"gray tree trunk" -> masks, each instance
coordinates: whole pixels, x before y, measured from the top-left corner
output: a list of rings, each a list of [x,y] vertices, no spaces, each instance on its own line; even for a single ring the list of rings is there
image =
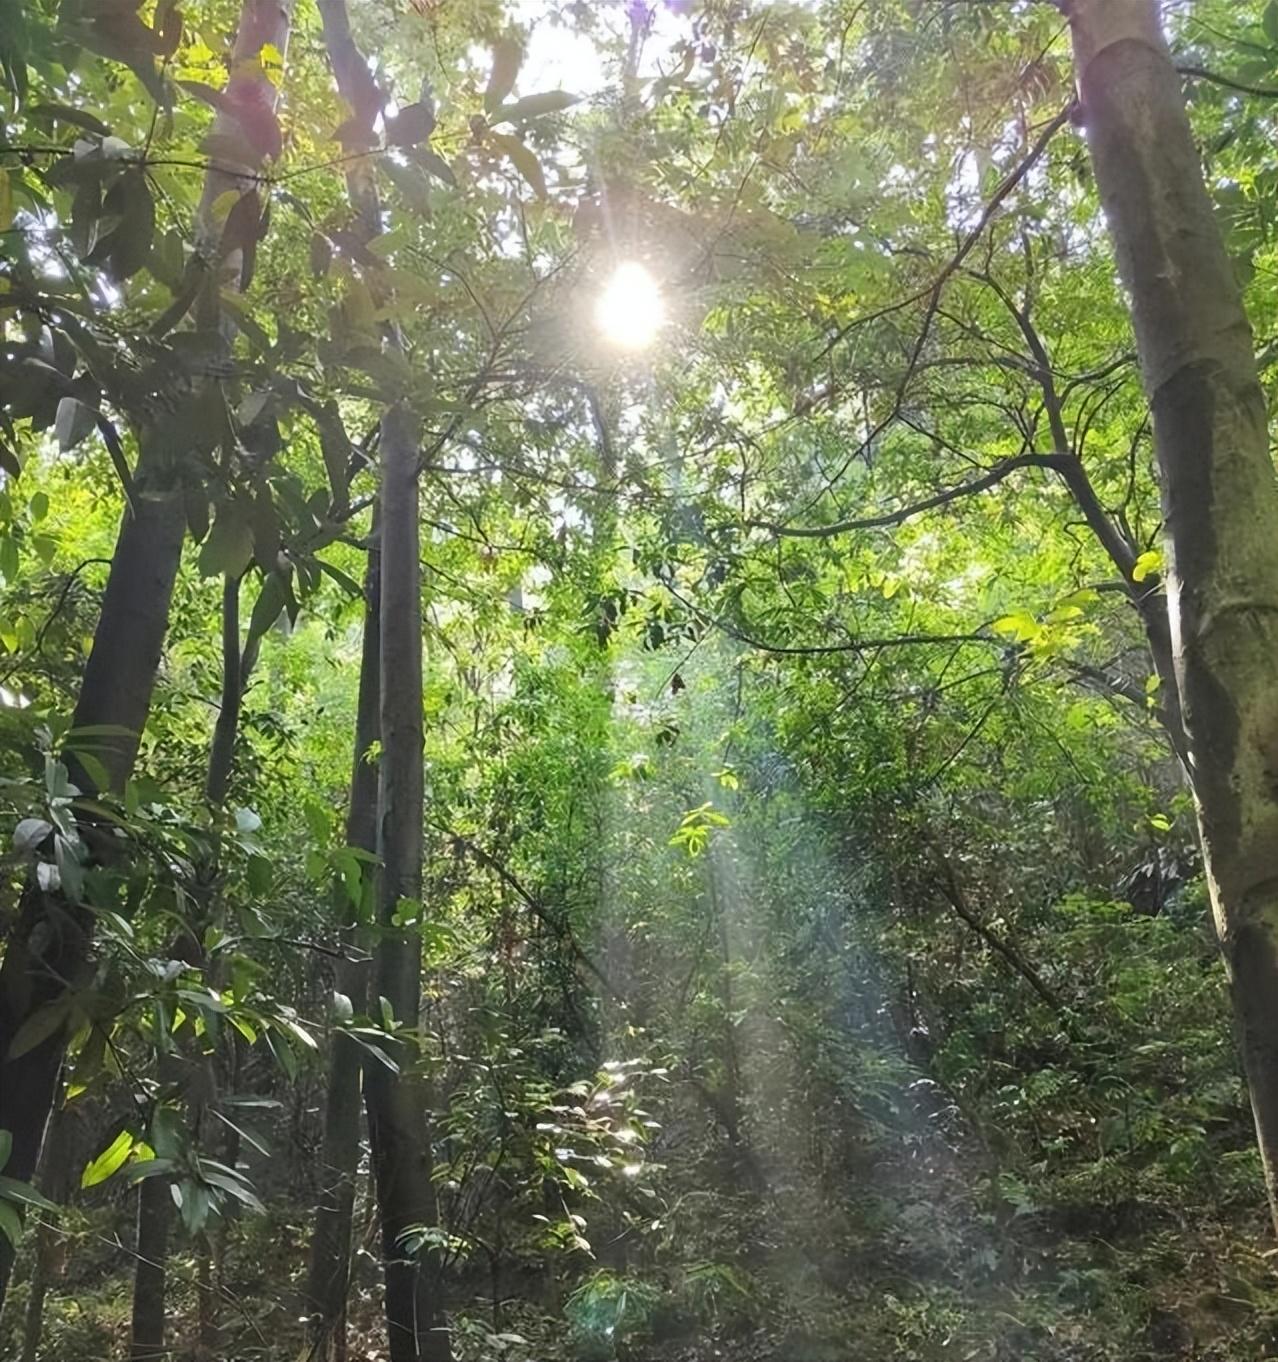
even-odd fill
[[[1278,682],[1278,490],[1269,448],[1266,401],[1257,376],[1252,333],[1205,185],[1176,72],[1161,32],[1156,0],[1060,0],[1072,29],[1081,106],[1098,185],[1132,310],[1145,387],[1152,407],[1169,560],[1166,578],[1173,652],[1208,880],[1221,945],[1229,969],[1241,1051],[1246,1070],[1270,1202],[1278,1225]]]

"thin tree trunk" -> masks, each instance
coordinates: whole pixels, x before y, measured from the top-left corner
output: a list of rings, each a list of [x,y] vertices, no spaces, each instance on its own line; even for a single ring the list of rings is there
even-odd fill
[[[38,1362],[43,1329],[45,1303],[50,1286],[57,1272],[63,1238],[61,1231],[47,1219],[42,1218],[36,1228],[34,1248],[23,1327],[20,1362]],[[60,1103],[49,1121],[49,1133],[41,1159],[41,1190],[51,1200],[60,1205],[72,1191],[71,1138],[71,1118],[64,1104]]]
[[[200,911],[197,944],[207,983],[218,993],[225,984],[217,962],[210,966],[203,953],[204,934],[210,926],[223,926],[219,879],[221,846],[220,823],[230,791],[244,695],[258,655],[259,640],[255,635],[241,646],[240,611],[241,578],[226,577],[223,584],[221,621],[222,625],[223,673],[219,709],[211,745],[204,792],[213,830],[207,856],[199,869],[196,898]],[[196,1247],[199,1318],[198,1338],[205,1353],[211,1355],[218,1346],[217,1304],[230,1224],[236,1213],[236,1205],[226,1202],[221,1209],[216,1225],[199,1236]],[[210,1056],[201,1062],[202,1071],[190,1104],[189,1128],[197,1140],[206,1124],[207,1107],[216,1097],[218,1087],[217,1056]],[[232,1169],[238,1162],[240,1143],[237,1131],[224,1127],[219,1158]],[[238,1034],[231,1030],[227,1036],[230,1065],[233,1069],[237,1056]],[[172,1205],[166,1205],[165,1214],[172,1217]]]
[[[420,939],[415,929],[394,925],[402,900],[419,904],[422,884],[424,790],[423,785],[422,663],[416,421],[402,405],[387,411],[381,425],[382,490],[381,705],[382,749],[379,790],[379,823],[382,870],[379,894],[379,944],[375,964],[376,992],[388,1002],[397,1025],[413,1036],[420,1026]],[[411,1041],[392,1045],[399,1074],[376,1062],[366,1067],[365,1092],[375,1179],[382,1224],[386,1319],[391,1362],[447,1362],[451,1357],[449,1334],[438,1300],[439,1253],[427,1245],[411,1251],[409,1241],[417,1229],[436,1230],[438,1213],[432,1174],[432,1150],[419,1057]]]
[[[420,1027],[421,981],[420,936],[393,924],[401,901],[421,902],[424,814],[418,424],[403,402],[385,411],[380,424],[381,488],[381,549],[380,714],[382,753],[379,769],[378,842],[382,863],[378,901],[379,943],[374,966],[376,993],[386,1000],[406,1036]],[[412,1044],[397,1040],[391,1047],[399,1074],[374,1061],[365,1066],[364,1087],[375,1183],[382,1224],[385,1306],[390,1362],[451,1362],[451,1342],[439,1300],[440,1254],[428,1245],[413,1250],[406,1236],[417,1229],[437,1230],[438,1210],[433,1178],[427,1090],[420,1073],[420,1057]],[[377,142],[372,128],[382,101],[365,59],[352,38],[344,0],[318,0],[324,35],[339,90],[370,146]],[[357,220],[357,230],[366,240],[381,231],[381,214],[376,185],[358,163],[347,176],[348,195]],[[404,353],[398,330],[389,325],[385,338],[387,349]]]
[[[167,1178],[146,1178],[139,1186],[132,1319],[131,1362],[157,1362],[168,1355],[166,1345],[167,1256],[174,1210]],[[219,711],[210,748],[204,795],[215,825],[229,794],[244,691],[257,655],[256,639],[241,647],[240,608],[241,579],[227,577],[223,583],[221,621],[223,672]],[[211,1256],[224,1256],[227,1206],[216,1232],[201,1235],[196,1247],[200,1342],[207,1352],[216,1348],[216,1276]],[[170,950],[177,957],[193,937],[194,959],[203,959],[204,931],[217,915],[217,879],[220,850],[215,831],[203,864],[199,866],[195,898],[199,909],[197,922],[183,927]],[[212,1058],[198,1061],[190,1100],[189,1130],[196,1141],[204,1125],[205,1110],[217,1087]],[[161,1087],[171,1087],[181,1082],[181,1066],[174,1055],[162,1056],[159,1067]],[[224,1161],[233,1167],[239,1154],[237,1140]]]
[[[333,1034],[330,1053],[320,1173],[321,1189],[304,1296],[310,1332],[308,1357],[314,1362],[344,1362],[346,1354],[346,1316],[351,1260],[352,1226],[359,1147],[362,1055],[359,1045],[339,1031]],[[371,854],[377,849],[377,767],[367,754],[380,735],[380,557],[378,516],[376,510],[365,575],[365,616],[352,771],[346,829],[346,845]],[[346,908],[341,943],[346,953],[338,967],[336,984],[357,1014],[367,1006],[368,965],[352,953],[360,944],[356,915]]]
[[[1269,449],[1266,402],[1257,375],[1252,334],[1206,188],[1176,73],[1160,30],[1156,0],[1060,0],[1072,28],[1081,105],[1099,189],[1131,305],[1143,375],[1153,414],[1169,559],[1167,577],[1172,643],[1211,899],[1231,982],[1241,1050],[1248,1078],[1271,1208],[1278,1225],[1278,683],[1278,491]]]
[[[156,1177],[143,1180],[138,1189],[137,1225],[135,1244],[135,1264],[132,1309],[130,1354],[131,1362],[159,1362],[167,1356],[165,1341],[166,1306],[166,1266],[170,1233],[172,1204],[167,1179]]]
[[[167,1180],[153,1177],[139,1186],[131,1352],[133,1362],[167,1356],[165,1347],[168,1245],[173,1211]],[[227,578],[223,585],[222,608],[223,678],[220,708],[211,745],[205,785],[206,802],[216,817],[228,794],[245,682],[256,654],[241,654],[239,608],[240,578]],[[231,59],[232,77],[226,95],[241,105],[262,105],[273,110],[278,92],[256,60],[266,46],[285,54],[290,34],[293,0],[243,0]],[[198,249],[207,250],[215,231],[213,208],[218,199],[229,191],[244,192],[253,184],[212,166],[206,174],[196,220]],[[200,1334],[202,1343],[209,1343],[213,1323],[211,1295],[200,1289]],[[236,118],[227,112],[218,113],[213,134],[238,132]],[[238,260],[221,261],[227,288],[239,287]],[[205,900],[212,897],[217,855],[215,843],[204,871],[210,885]],[[211,1279],[207,1239],[200,1245],[200,1281]],[[206,1094],[212,1091],[212,1081],[196,1084]],[[199,1102],[191,1126],[199,1132]]]

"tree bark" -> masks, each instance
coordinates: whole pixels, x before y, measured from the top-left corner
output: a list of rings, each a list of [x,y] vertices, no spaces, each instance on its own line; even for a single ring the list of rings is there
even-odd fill
[[[37,1224],[22,1336],[20,1362],[38,1362],[43,1331],[44,1309],[48,1291],[58,1272],[64,1234],[45,1217]],[[49,1132],[41,1158],[41,1191],[52,1201],[61,1205],[72,1192],[72,1118],[62,1100],[50,1119]]]
[[[331,1041],[321,1161],[321,1190],[303,1300],[309,1324],[309,1356],[315,1362],[344,1362],[346,1351],[345,1329],[351,1260],[352,1224],[359,1148],[362,1053],[358,1044],[338,1030]],[[367,755],[380,736],[380,574],[379,519],[376,509],[364,581],[365,615],[352,771],[346,829],[346,845],[371,854],[377,849],[378,766]],[[336,987],[348,997],[355,1014],[367,1007],[368,965],[348,952],[360,945],[356,915],[345,908],[341,944],[346,952],[337,970]]]
[[[378,842],[382,863],[378,901],[379,944],[374,965],[376,993],[385,999],[406,1036],[417,1032],[420,1024],[421,937],[393,924],[401,899],[421,902],[424,812],[418,424],[403,402],[385,411],[380,424],[381,511],[380,721],[382,749],[379,771]],[[364,1085],[374,1176],[382,1224],[385,1311],[391,1362],[451,1362],[451,1339],[439,1301],[440,1257],[430,1246],[406,1252],[405,1233],[420,1228],[437,1229],[438,1209],[433,1179],[427,1093],[415,1046],[400,1039],[389,1043],[399,1074],[374,1060],[365,1066]],[[376,145],[373,127],[382,97],[351,33],[344,0],[318,0],[324,35],[338,87],[368,145]],[[347,173],[348,194],[359,234],[368,240],[382,229],[377,186],[358,160]],[[386,327],[386,347],[403,354],[402,340],[396,328]]]
[[[166,1268],[171,1221],[171,1200],[168,1181],[160,1176],[143,1180],[138,1189],[137,1226],[135,1242],[135,1267],[132,1306],[130,1362],[161,1362],[169,1355],[165,1343],[167,1275]]]
[[[1206,188],[1175,69],[1161,33],[1156,0],[1060,0],[1071,24],[1081,105],[1099,189],[1131,305],[1145,387],[1151,404],[1168,548],[1167,584],[1173,653],[1209,886],[1221,945],[1229,969],[1236,1018],[1272,1211],[1278,1226],[1278,684],[1278,491],[1269,449],[1266,402],[1257,375],[1252,334]]]
[[[149,1362],[166,1357],[167,1258],[173,1212],[168,1179],[157,1177],[144,1180],[138,1190],[135,1272],[131,1328],[131,1362]],[[240,650],[240,577],[228,577],[223,581],[221,618],[223,673],[219,711],[212,737],[204,790],[206,802],[216,821],[229,792],[244,689],[256,655],[256,642],[250,643],[251,652]],[[276,88],[255,63],[264,46],[274,46],[282,55],[288,48],[293,0],[243,0],[232,56],[233,75],[227,93],[242,108],[260,105],[270,114],[277,100]],[[196,221],[198,249],[209,251],[214,229],[212,208],[221,194],[247,188],[237,177],[212,167],[206,174]],[[209,1238],[205,1236],[198,1250],[201,1343],[208,1344],[215,1329],[215,1299],[212,1291]],[[200,867],[201,891],[197,895],[207,909],[214,894],[218,855],[216,832],[205,865]],[[239,286],[238,261],[222,261],[228,288]],[[236,119],[220,111],[213,132],[236,131]],[[195,1101],[190,1128],[197,1133],[201,1125],[202,1098]],[[196,1084],[203,1094],[213,1092],[212,1061],[206,1061],[208,1081]],[[174,1073],[171,1062],[161,1062],[161,1078]],[[197,949],[202,953],[203,923],[197,933]]]
[[[382,496],[381,694],[380,715],[382,738],[379,790],[379,841],[382,863],[379,896],[379,944],[375,964],[376,993],[385,998],[405,1036],[414,1036],[420,1025],[420,939],[416,930],[394,925],[401,901],[421,902],[424,796],[423,771],[422,668],[417,426],[402,404],[386,412],[381,424]],[[425,1086],[420,1077],[420,1057],[411,1041],[394,1041],[391,1048],[399,1074],[374,1061],[365,1068],[365,1096],[382,1231],[386,1315],[391,1362],[450,1362],[449,1332],[438,1302],[439,1254],[428,1246],[409,1252],[404,1237],[419,1228],[436,1229],[438,1217]]]
[[[74,729],[106,724],[128,732],[98,749],[108,791],[119,792],[133,769],[158,669],[185,531],[180,492],[159,457],[143,453],[136,475],[133,505],[124,516],[72,722]],[[24,892],[17,921],[0,966],[0,1128],[10,1131],[13,1146],[4,1173],[28,1181],[36,1168],[61,1069],[67,1036],[61,1030],[17,1057],[11,1054],[14,1039],[28,1018],[81,983],[89,963],[93,919],[81,905],[30,885]],[[97,784],[71,753],[67,763],[72,781],[86,794],[97,793]],[[2,1304],[13,1261],[13,1247],[0,1235],[0,1300]]]

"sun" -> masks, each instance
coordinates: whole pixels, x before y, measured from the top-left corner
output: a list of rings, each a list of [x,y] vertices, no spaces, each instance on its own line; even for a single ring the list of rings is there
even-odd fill
[[[600,331],[609,342],[622,349],[640,350],[651,344],[666,321],[665,305],[657,282],[646,268],[638,262],[628,261],[618,266],[597,300],[595,307],[595,320]]]

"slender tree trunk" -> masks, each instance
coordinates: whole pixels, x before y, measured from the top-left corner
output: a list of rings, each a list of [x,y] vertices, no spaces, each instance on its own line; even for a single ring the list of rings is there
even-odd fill
[[[378,842],[382,863],[378,901],[379,943],[374,966],[376,993],[386,1000],[406,1035],[417,1033],[420,1023],[421,955],[419,934],[393,925],[401,900],[421,901],[424,815],[418,425],[403,402],[385,412],[380,425],[381,511],[380,722],[382,749],[379,771]],[[433,1180],[427,1092],[415,1046],[399,1040],[392,1047],[399,1074],[374,1061],[365,1066],[364,1085],[374,1175],[382,1224],[386,1319],[391,1362],[451,1362],[451,1340],[439,1300],[440,1258],[432,1247],[411,1248],[410,1231],[437,1228],[438,1208]],[[339,89],[369,145],[377,144],[372,128],[382,101],[367,64],[352,36],[344,0],[319,0],[326,44]],[[358,163],[346,177],[358,232],[367,240],[380,231],[381,215],[376,185]],[[386,347],[402,353],[402,339],[393,327],[386,328]]]
[[[218,993],[224,985],[222,968],[204,958],[202,942],[207,928],[224,924],[220,888],[221,825],[230,791],[244,695],[258,655],[259,639],[254,636],[241,646],[240,610],[241,578],[226,577],[223,584],[221,621],[222,625],[223,675],[218,715],[211,744],[204,793],[213,831],[204,863],[199,867],[196,899],[199,909],[197,946],[207,982]],[[223,1205],[215,1225],[197,1240],[197,1273],[199,1316],[199,1340],[206,1353],[213,1354],[218,1344],[217,1305],[230,1225],[238,1210],[233,1203]],[[217,1055],[207,1056],[201,1063],[201,1073],[190,1102],[189,1126],[195,1139],[207,1126],[207,1106],[215,1099],[219,1085]],[[223,1127],[218,1157],[229,1167],[237,1166],[240,1144],[238,1133]],[[233,1071],[238,1057],[238,1033],[227,1030],[227,1069]],[[164,1212],[172,1217],[171,1199]]]
[[[310,1332],[309,1356],[313,1362],[345,1362],[346,1348],[345,1330],[351,1259],[352,1225],[359,1148],[362,1056],[359,1045],[338,1031],[331,1041],[320,1175],[321,1189],[304,1296]],[[377,849],[377,766],[367,756],[380,734],[380,549],[377,540],[380,530],[376,511],[364,581],[365,601],[364,632],[346,835],[347,845],[372,854]],[[338,968],[336,984],[358,1014],[367,1008],[368,965],[348,954],[361,944],[355,914],[345,908],[341,945],[346,952]]]
[[[376,992],[389,1003],[396,1023],[411,1037],[420,1025],[420,939],[415,929],[394,925],[401,901],[421,902],[424,795],[423,781],[422,660],[416,421],[402,405],[388,410],[381,424],[382,500],[381,667],[379,826],[382,869],[379,896],[379,944],[375,964]],[[438,1210],[432,1175],[432,1149],[418,1052],[410,1040],[393,1045],[398,1075],[376,1062],[366,1067],[365,1091],[375,1178],[382,1224],[386,1319],[391,1362],[447,1362],[451,1357],[449,1334],[438,1300],[439,1254],[428,1246],[412,1251],[409,1242],[416,1229],[437,1229]]]
[[[61,1231],[43,1217],[37,1226],[23,1327],[20,1362],[38,1362],[43,1329],[45,1303],[50,1286],[56,1276],[63,1237]],[[49,1121],[49,1133],[41,1159],[41,1190],[50,1200],[61,1205],[72,1191],[71,1134],[72,1118],[61,1101]]]
[[[229,794],[244,691],[258,652],[256,640],[241,646],[240,607],[241,578],[226,578],[223,584],[221,618],[223,672],[219,711],[210,748],[204,795],[215,829],[203,863],[198,867],[197,922],[183,927],[170,950],[177,957],[193,936],[196,959],[203,959],[204,930],[218,917],[217,880],[220,851],[216,825]],[[167,1255],[174,1209],[167,1178],[146,1178],[139,1186],[132,1324],[131,1362],[158,1362],[169,1354],[166,1345]],[[227,1206],[216,1232],[202,1235],[197,1245],[197,1267],[200,1341],[207,1351],[216,1347],[216,1276],[210,1256],[224,1254]],[[205,1124],[206,1107],[217,1086],[211,1057],[194,1062],[198,1070],[189,1093],[191,1138],[196,1141]],[[159,1069],[162,1088],[181,1084],[182,1067],[174,1055],[161,1057]],[[237,1139],[224,1161],[233,1167],[239,1154]]]
[[[1151,403],[1168,545],[1168,589],[1172,644],[1209,885],[1221,944],[1230,972],[1239,1039],[1249,1084],[1271,1207],[1278,1224],[1278,682],[1278,491],[1269,449],[1266,402],[1257,375],[1252,334],[1204,182],[1177,75],[1161,33],[1155,0],[1060,0],[1072,26],[1081,106],[1098,184],[1131,306],[1145,385]]]
[[[166,1304],[166,1266],[170,1233],[172,1204],[167,1179],[156,1177],[143,1180],[138,1189],[137,1226],[135,1242],[135,1264],[132,1306],[130,1362],[161,1362],[168,1355],[165,1342]]]

